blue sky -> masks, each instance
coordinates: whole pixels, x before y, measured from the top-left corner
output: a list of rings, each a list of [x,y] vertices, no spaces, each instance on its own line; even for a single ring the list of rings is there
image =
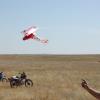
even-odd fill
[[[0,54],[100,54],[100,0],[0,0],[0,50]],[[24,29],[35,24],[39,29],[37,32],[38,36],[47,38],[50,42],[47,44],[40,44],[42,43],[36,41],[30,40],[24,42],[22,39],[23,36],[20,32]]]

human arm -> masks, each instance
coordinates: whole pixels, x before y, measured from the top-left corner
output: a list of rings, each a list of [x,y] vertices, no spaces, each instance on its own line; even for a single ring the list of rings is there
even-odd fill
[[[87,93],[89,93],[93,96],[98,100],[100,100],[100,91],[98,91],[90,87],[85,80],[82,80],[81,86],[87,91],[89,92]]]

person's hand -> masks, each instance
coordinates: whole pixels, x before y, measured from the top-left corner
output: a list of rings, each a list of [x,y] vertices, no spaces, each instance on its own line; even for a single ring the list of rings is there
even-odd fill
[[[86,80],[82,79],[82,81],[81,86],[86,89],[88,88],[88,84],[87,84]]]

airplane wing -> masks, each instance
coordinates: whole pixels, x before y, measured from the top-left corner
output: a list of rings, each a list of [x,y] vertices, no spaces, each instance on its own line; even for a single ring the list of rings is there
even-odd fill
[[[28,35],[34,33],[32,34],[37,34],[35,33],[38,29],[38,28],[34,26],[30,27],[29,28],[22,31],[21,33],[25,34],[23,35]]]

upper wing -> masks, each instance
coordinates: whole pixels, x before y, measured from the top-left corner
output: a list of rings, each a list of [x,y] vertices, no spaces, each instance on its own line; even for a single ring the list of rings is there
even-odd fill
[[[20,32],[23,33],[25,35],[27,35],[28,33],[28,35],[33,33],[34,35],[35,33],[38,29],[37,27],[33,26],[29,28],[24,30],[25,31]]]
[[[31,28],[27,29],[27,34],[35,33],[37,31],[37,27],[29,27]]]

